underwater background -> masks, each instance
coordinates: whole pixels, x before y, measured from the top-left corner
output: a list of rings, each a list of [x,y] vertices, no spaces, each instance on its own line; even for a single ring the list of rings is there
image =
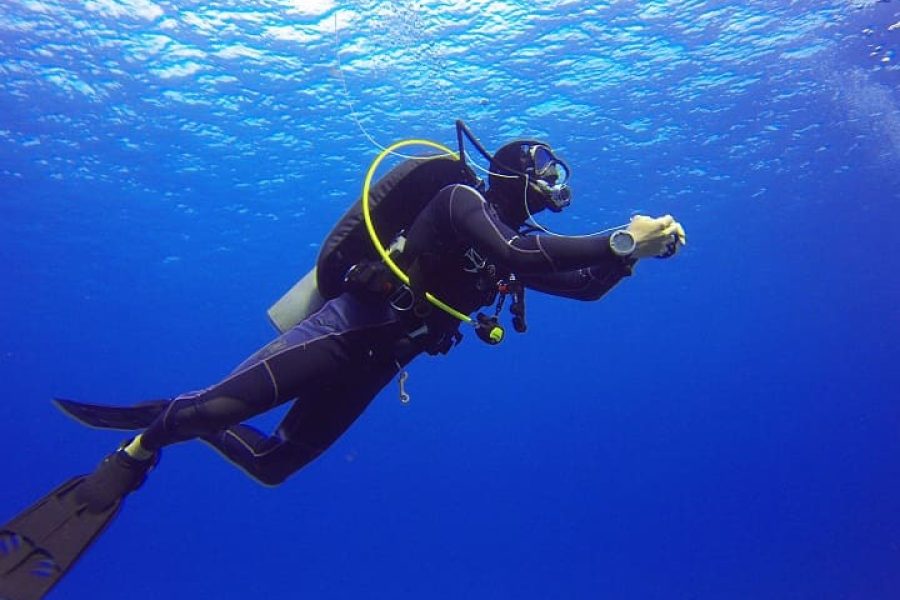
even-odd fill
[[[393,382],[334,447],[279,488],[262,488],[199,442],[169,447],[144,487],[128,499],[122,515],[49,597],[58,599],[193,598],[900,599],[900,257],[900,3],[870,0],[430,1],[257,0],[244,2],[125,0],[1,0],[0,16],[0,518],[6,520],[67,477],[88,471],[126,435],[82,428],[53,409],[52,396],[121,404],[207,387],[274,336],[265,309],[312,266],[321,240],[357,194],[380,145],[415,136],[455,145],[454,119],[464,119],[490,150],[521,134],[548,139],[573,166],[574,205],[543,224],[572,234],[623,224],[632,214],[674,214],[688,230],[688,247],[671,261],[645,261],[602,301],[589,304],[530,294],[529,332],[490,349],[471,335],[447,357],[422,357],[411,365],[406,406]]]

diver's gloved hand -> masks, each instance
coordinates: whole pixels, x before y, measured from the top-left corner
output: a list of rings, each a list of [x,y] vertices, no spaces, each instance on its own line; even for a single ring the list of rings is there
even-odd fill
[[[632,256],[639,259],[649,257],[667,258],[673,256],[680,248],[686,244],[686,234],[681,224],[676,221],[670,214],[659,218],[653,218],[641,215],[635,215],[626,229],[633,235],[636,245],[635,250]]]

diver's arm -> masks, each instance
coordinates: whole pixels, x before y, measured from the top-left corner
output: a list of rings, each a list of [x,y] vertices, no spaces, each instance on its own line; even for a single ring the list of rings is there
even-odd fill
[[[567,237],[543,235],[521,235],[503,223],[478,191],[466,185],[455,185],[443,189],[434,200],[438,203],[433,207],[440,211],[446,210],[453,233],[462,238],[482,254],[519,275],[543,275],[607,265],[614,261],[621,263],[621,259],[612,252],[609,243],[609,236],[583,237]]]
[[[571,271],[545,274],[533,274],[523,275],[519,277],[526,287],[548,294],[577,300],[592,301],[602,297],[624,278],[631,275],[634,261],[614,260],[606,264]]]

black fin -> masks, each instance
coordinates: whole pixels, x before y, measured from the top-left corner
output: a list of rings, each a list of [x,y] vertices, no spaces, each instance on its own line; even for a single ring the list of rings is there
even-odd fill
[[[104,429],[127,430],[138,430],[147,428],[165,409],[169,405],[169,400],[157,400],[144,402],[130,406],[116,406],[92,404],[57,398],[53,402],[63,413],[82,424],[87,426]]]
[[[88,549],[118,513],[122,503],[120,498],[100,512],[91,512],[80,498],[77,492],[88,476],[82,476],[71,479],[54,490],[0,528],[0,597],[4,600],[40,600],[57,583],[63,578],[83,552]]]
[[[159,452],[146,462],[132,458],[122,448],[106,457],[91,474],[71,479],[39,500],[0,529],[0,600],[40,600],[63,578],[82,554],[91,546],[119,512],[124,498],[143,484],[148,473],[159,461]]]

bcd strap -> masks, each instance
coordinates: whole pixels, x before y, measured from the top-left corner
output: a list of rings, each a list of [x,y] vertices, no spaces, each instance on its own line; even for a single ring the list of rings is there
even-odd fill
[[[352,266],[345,275],[344,282],[346,291],[361,296],[365,296],[379,300],[386,299],[394,293],[399,285],[396,279],[386,266],[379,261],[362,261]]]
[[[415,341],[429,354],[445,354],[462,339],[462,334],[457,330],[441,332],[435,331],[427,325],[428,318],[432,313],[431,306],[417,293],[415,287],[401,286],[389,269],[381,261],[363,261],[350,268],[345,276],[345,289],[349,292],[378,301],[389,301],[403,316],[410,328],[409,338]],[[492,317],[479,312],[474,323],[477,337],[490,345],[497,345],[503,340],[505,333],[498,320],[507,296],[511,296],[510,312],[513,318],[515,332],[522,333],[527,330],[525,315],[525,286],[511,274],[509,279],[496,282],[497,301]],[[401,308],[394,305],[394,298],[401,292],[409,293],[410,300],[408,308]],[[421,281],[421,264],[417,259],[410,269],[411,274],[418,275],[411,281]]]
[[[461,341],[462,335],[458,330],[442,331],[429,324],[429,318],[433,313],[433,307],[422,297],[417,297],[412,289],[402,285],[384,263],[377,261],[362,261],[350,269],[345,276],[345,290],[369,301],[388,302],[397,312],[407,331],[404,341],[432,355],[446,354]]]

